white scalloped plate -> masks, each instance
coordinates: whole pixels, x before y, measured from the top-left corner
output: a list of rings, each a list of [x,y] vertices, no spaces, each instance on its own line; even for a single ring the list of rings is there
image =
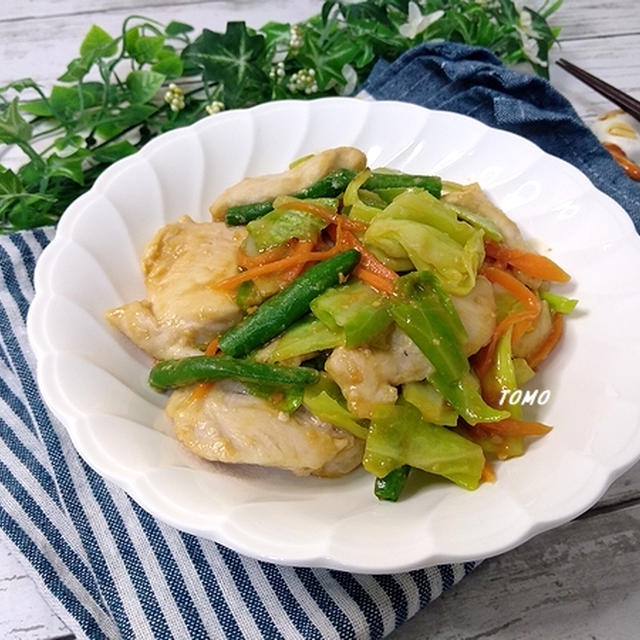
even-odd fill
[[[38,380],[44,399],[65,426],[78,452],[99,473],[121,487],[151,514],[179,529],[217,541],[247,555],[288,565],[327,567],[367,573],[397,572],[447,562],[467,561],[498,554],[587,510],[616,478],[640,457],[640,322],[640,240],[625,212],[570,165],[546,154],[530,142],[457,114],[430,111],[410,104],[337,98],[273,103],[211,116],[195,125],[160,136],[137,154],[108,168],[90,191],[70,206],[36,268],[36,296],[29,313],[28,332],[38,363]],[[441,481],[417,488],[398,504],[380,503],[373,497],[371,477],[360,470],[338,480],[303,478],[272,470],[208,463],[195,458],[174,439],[162,409],[166,398],[150,389],[146,382],[150,361],[103,321],[104,310],[144,295],[138,261],[144,246],[156,229],[186,213],[198,220],[206,220],[208,205],[221,190],[245,176],[282,170],[294,158],[336,145],[353,145],[365,151],[371,165],[439,175],[460,182],[477,180],[520,225],[526,236],[551,248],[550,255],[574,276],[563,292],[580,299],[579,311],[571,317],[563,341],[537,377],[537,387],[552,389],[551,402],[535,409],[535,417],[556,427],[549,435],[532,443],[524,456],[497,465],[498,480],[471,493]]]

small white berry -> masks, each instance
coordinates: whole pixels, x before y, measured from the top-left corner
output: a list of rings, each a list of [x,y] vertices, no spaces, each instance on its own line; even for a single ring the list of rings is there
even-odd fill
[[[205,109],[209,115],[213,115],[222,111],[225,109],[224,103],[220,101],[213,101],[205,107]]]

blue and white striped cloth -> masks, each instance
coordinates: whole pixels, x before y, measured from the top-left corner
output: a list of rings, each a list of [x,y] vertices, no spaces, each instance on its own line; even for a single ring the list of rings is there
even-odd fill
[[[243,557],[223,546],[176,530],[157,521],[87,466],[74,450],[63,426],[53,417],[41,399],[35,382],[34,359],[26,340],[25,319],[33,293],[33,271],[38,257],[55,233],[51,228],[0,237],[1,290],[0,295],[0,529],[13,548],[24,558],[57,612],[77,637],[94,639],[237,638],[382,638],[471,571],[475,564],[441,566],[394,576],[358,576],[338,571],[281,567]]]
[[[40,397],[35,380],[34,359],[27,342],[25,320],[33,292],[34,263],[55,232],[52,228],[0,237],[0,533],[22,559],[54,610],[78,638],[102,639],[274,638],[363,639],[384,637],[474,569],[476,563],[444,565],[399,575],[366,576],[321,569],[287,568],[243,557],[223,546],[178,531],[155,520],[119,490],[93,472],[77,455],[62,425],[52,416]],[[418,47],[391,65],[378,64],[365,88],[375,98],[405,99],[429,107],[459,111],[532,139],[547,151],[576,164],[601,188],[618,200],[637,223],[640,219],[640,188],[626,178],[583,125],[568,104],[543,81],[506,70],[487,51],[455,45],[441,44]]]

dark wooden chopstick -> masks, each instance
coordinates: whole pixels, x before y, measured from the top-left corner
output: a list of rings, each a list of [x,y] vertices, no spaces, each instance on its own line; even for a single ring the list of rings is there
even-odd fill
[[[577,66],[565,59],[561,58],[555,63],[563,69],[605,97],[635,118],[640,121],[640,102],[634,98]]]

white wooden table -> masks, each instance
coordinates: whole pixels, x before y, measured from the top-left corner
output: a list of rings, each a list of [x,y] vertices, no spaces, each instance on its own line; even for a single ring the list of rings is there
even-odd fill
[[[640,637],[640,465],[636,465],[613,485],[597,506],[571,523],[541,535],[510,552],[486,561],[471,575],[393,634],[393,640],[471,640],[477,638],[497,640],[634,640]],[[243,19],[257,28],[269,20],[298,21],[318,12],[320,0],[239,0],[234,2],[191,0],[73,0],[4,0],[0,17],[0,84],[26,75],[50,84],[75,55],[81,38],[93,22],[114,33],[125,16],[134,12],[164,21],[179,20],[201,27],[220,29],[231,19]],[[640,5],[638,0],[567,0],[551,22],[563,26],[560,49],[554,51],[554,58],[565,57],[628,92],[640,97]],[[70,637],[64,624],[43,600],[34,584],[10,550],[0,545],[0,639],[39,640]],[[568,97],[588,124],[612,105],[553,65],[551,82]]]

